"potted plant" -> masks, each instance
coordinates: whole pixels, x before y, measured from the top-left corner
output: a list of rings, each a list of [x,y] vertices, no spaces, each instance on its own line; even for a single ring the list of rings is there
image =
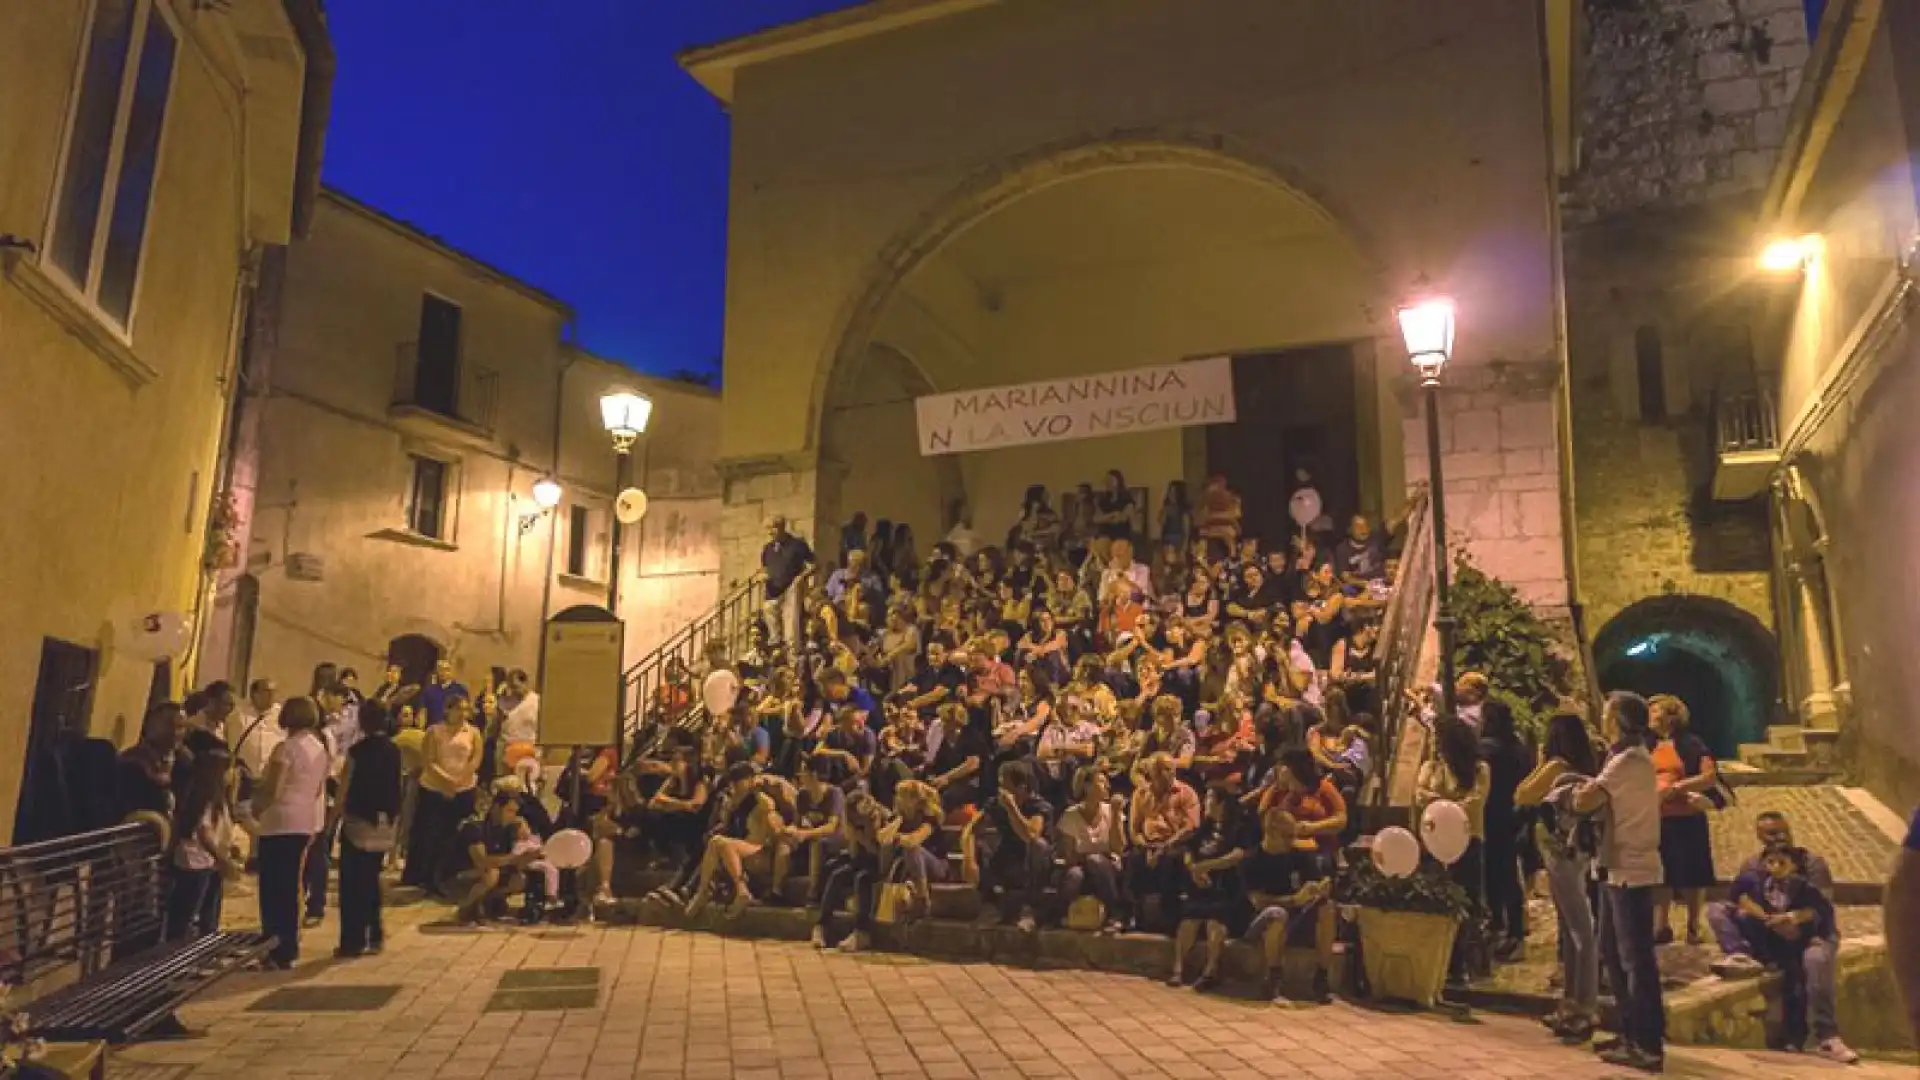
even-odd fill
[[[1365,851],[1355,851],[1342,885],[1343,902],[1358,908],[1358,922],[1364,971],[1373,997],[1407,1000],[1423,1007],[1433,1007],[1444,988],[1453,944],[1460,925],[1473,912],[1469,895],[1429,858],[1413,873],[1404,877],[1388,876],[1375,867]]]

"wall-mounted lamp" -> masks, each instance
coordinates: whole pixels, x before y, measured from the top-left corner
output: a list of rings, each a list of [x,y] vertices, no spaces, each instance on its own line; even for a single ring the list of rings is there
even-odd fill
[[[552,476],[544,476],[532,485],[532,498],[536,508],[521,511],[519,518],[519,531],[523,536],[532,530],[539,520],[559,505],[563,495],[563,488]]]
[[[1767,273],[1782,274],[1805,272],[1819,256],[1823,247],[1822,237],[1811,234],[1798,237],[1773,239],[1763,249],[1758,260],[1760,268]]]

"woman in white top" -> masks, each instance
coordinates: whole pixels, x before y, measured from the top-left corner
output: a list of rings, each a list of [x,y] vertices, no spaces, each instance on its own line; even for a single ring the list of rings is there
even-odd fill
[[[475,813],[477,780],[484,748],[483,735],[472,725],[473,705],[465,695],[448,694],[444,722],[428,727],[422,747],[422,765],[407,845],[407,859],[401,882],[437,894],[440,865],[456,842],[456,834],[462,822]]]
[[[306,852],[322,824],[325,784],[330,772],[329,753],[319,735],[320,712],[311,698],[295,698],[285,702],[279,719],[287,737],[269,756],[266,768],[253,793],[252,806],[257,823],[260,920],[263,931],[278,939],[269,960],[278,967],[289,968],[298,959],[301,873]]]
[[[242,870],[231,856],[234,821],[228,783],[231,756],[222,749],[215,748],[195,756],[191,772],[175,809],[164,936],[171,941],[204,935],[218,929],[223,881],[239,879]]]
[[[1104,771],[1084,768],[1074,775],[1072,786],[1076,802],[1064,811],[1055,827],[1058,849],[1066,864],[1057,889],[1062,905],[1070,906],[1085,889],[1103,904],[1105,915],[1101,933],[1117,933],[1125,924],[1119,885],[1127,840],[1125,817],[1120,800],[1111,797],[1110,783]]]

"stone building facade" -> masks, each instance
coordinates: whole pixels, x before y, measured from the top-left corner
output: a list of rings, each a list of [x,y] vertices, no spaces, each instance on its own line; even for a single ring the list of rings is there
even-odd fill
[[[317,1],[241,0],[219,6],[174,0],[8,4],[0,37],[0,349],[7,380],[0,402],[0,448],[10,465],[0,483],[0,587],[9,615],[0,625],[0,837],[45,838],[60,798],[50,756],[65,737],[92,735],[130,741],[149,702],[174,696],[193,657],[175,640],[147,641],[146,616],[195,622],[222,551],[219,532],[208,530],[224,474],[221,434],[237,358],[236,331],[253,305],[257,266],[303,228],[312,209],[333,57]]]
[[[852,510],[913,520],[923,551],[944,523],[935,497],[955,474],[928,469],[923,480],[887,493],[865,479],[917,456],[910,419],[867,384],[875,351],[910,358],[916,387],[965,390],[1215,356],[1291,358],[1332,344],[1350,375],[1354,423],[1331,449],[1360,463],[1351,509],[1391,510],[1426,469],[1422,431],[1393,309],[1427,288],[1451,293],[1460,306],[1459,344],[1443,398],[1446,466],[1470,507],[1459,528],[1481,562],[1550,608],[1567,604],[1561,317],[1553,175],[1563,153],[1572,4],[1482,0],[1423,5],[1367,0],[1330,4],[1237,0],[1197,5],[1148,0],[1057,6],[988,0],[917,0],[862,5],[684,55],[683,65],[729,109],[733,135],[724,401],[722,563],[728,577],[753,568],[769,514],[783,514],[818,541]],[[993,539],[1011,522],[1026,482],[1061,491],[1117,468],[1155,499],[1170,480],[1198,483],[1213,464],[1193,440],[1175,431],[992,451],[964,458],[957,471],[978,532]],[[834,439],[832,421],[861,407],[860,439]]]
[[[1685,655],[1703,679],[1708,668],[1723,672],[1723,700],[1720,749],[1758,741],[1782,718],[1765,478],[1715,484],[1724,426],[1758,414],[1765,395],[1754,329],[1765,297],[1749,289],[1761,198],[1784,145],[1815,29],[1801,0],[1589,0],[1583,22],[1578,164],[1563,195],[1575,508],[1582,623],[1602,685],[1671,691],[1652,659],[1664,647]]]
[[[634,485],[649,493],[649,514],[625,535],[620,600],[630,662],[714,603],[718,594],[718,398],[706,387],[647,377],[578,349],[566,341],[568,305],[338,191],[322,192],[311,234],[289,251],[270,370],[257,370],[258,438],[249,467],[254,482],[243,563],[214,607],[225,650],[210,650],[201,678],[274,678],[286,692],[303,691],[316,662],[354,666],[369,680],[391,659],[417,669],[447,657],[470,687],[486,685],[493,668],[536,670],[543,618],[573,605],[608,602],[615,457],[597,403],[609,389],[634,389],[653,398],[652,423],[634,447]],[[549,512],[533,501],[533,485],[546,477],[559,482],[562,501]]]

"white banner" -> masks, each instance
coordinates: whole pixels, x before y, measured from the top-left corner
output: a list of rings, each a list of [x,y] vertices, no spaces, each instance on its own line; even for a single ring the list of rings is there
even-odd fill
[[[1236,419],[1230,358],[1220,357],[1165,366],[920,397],[915,400],[921,453],[927,456],[1126,434],[1168,428],[1232,422]]]

